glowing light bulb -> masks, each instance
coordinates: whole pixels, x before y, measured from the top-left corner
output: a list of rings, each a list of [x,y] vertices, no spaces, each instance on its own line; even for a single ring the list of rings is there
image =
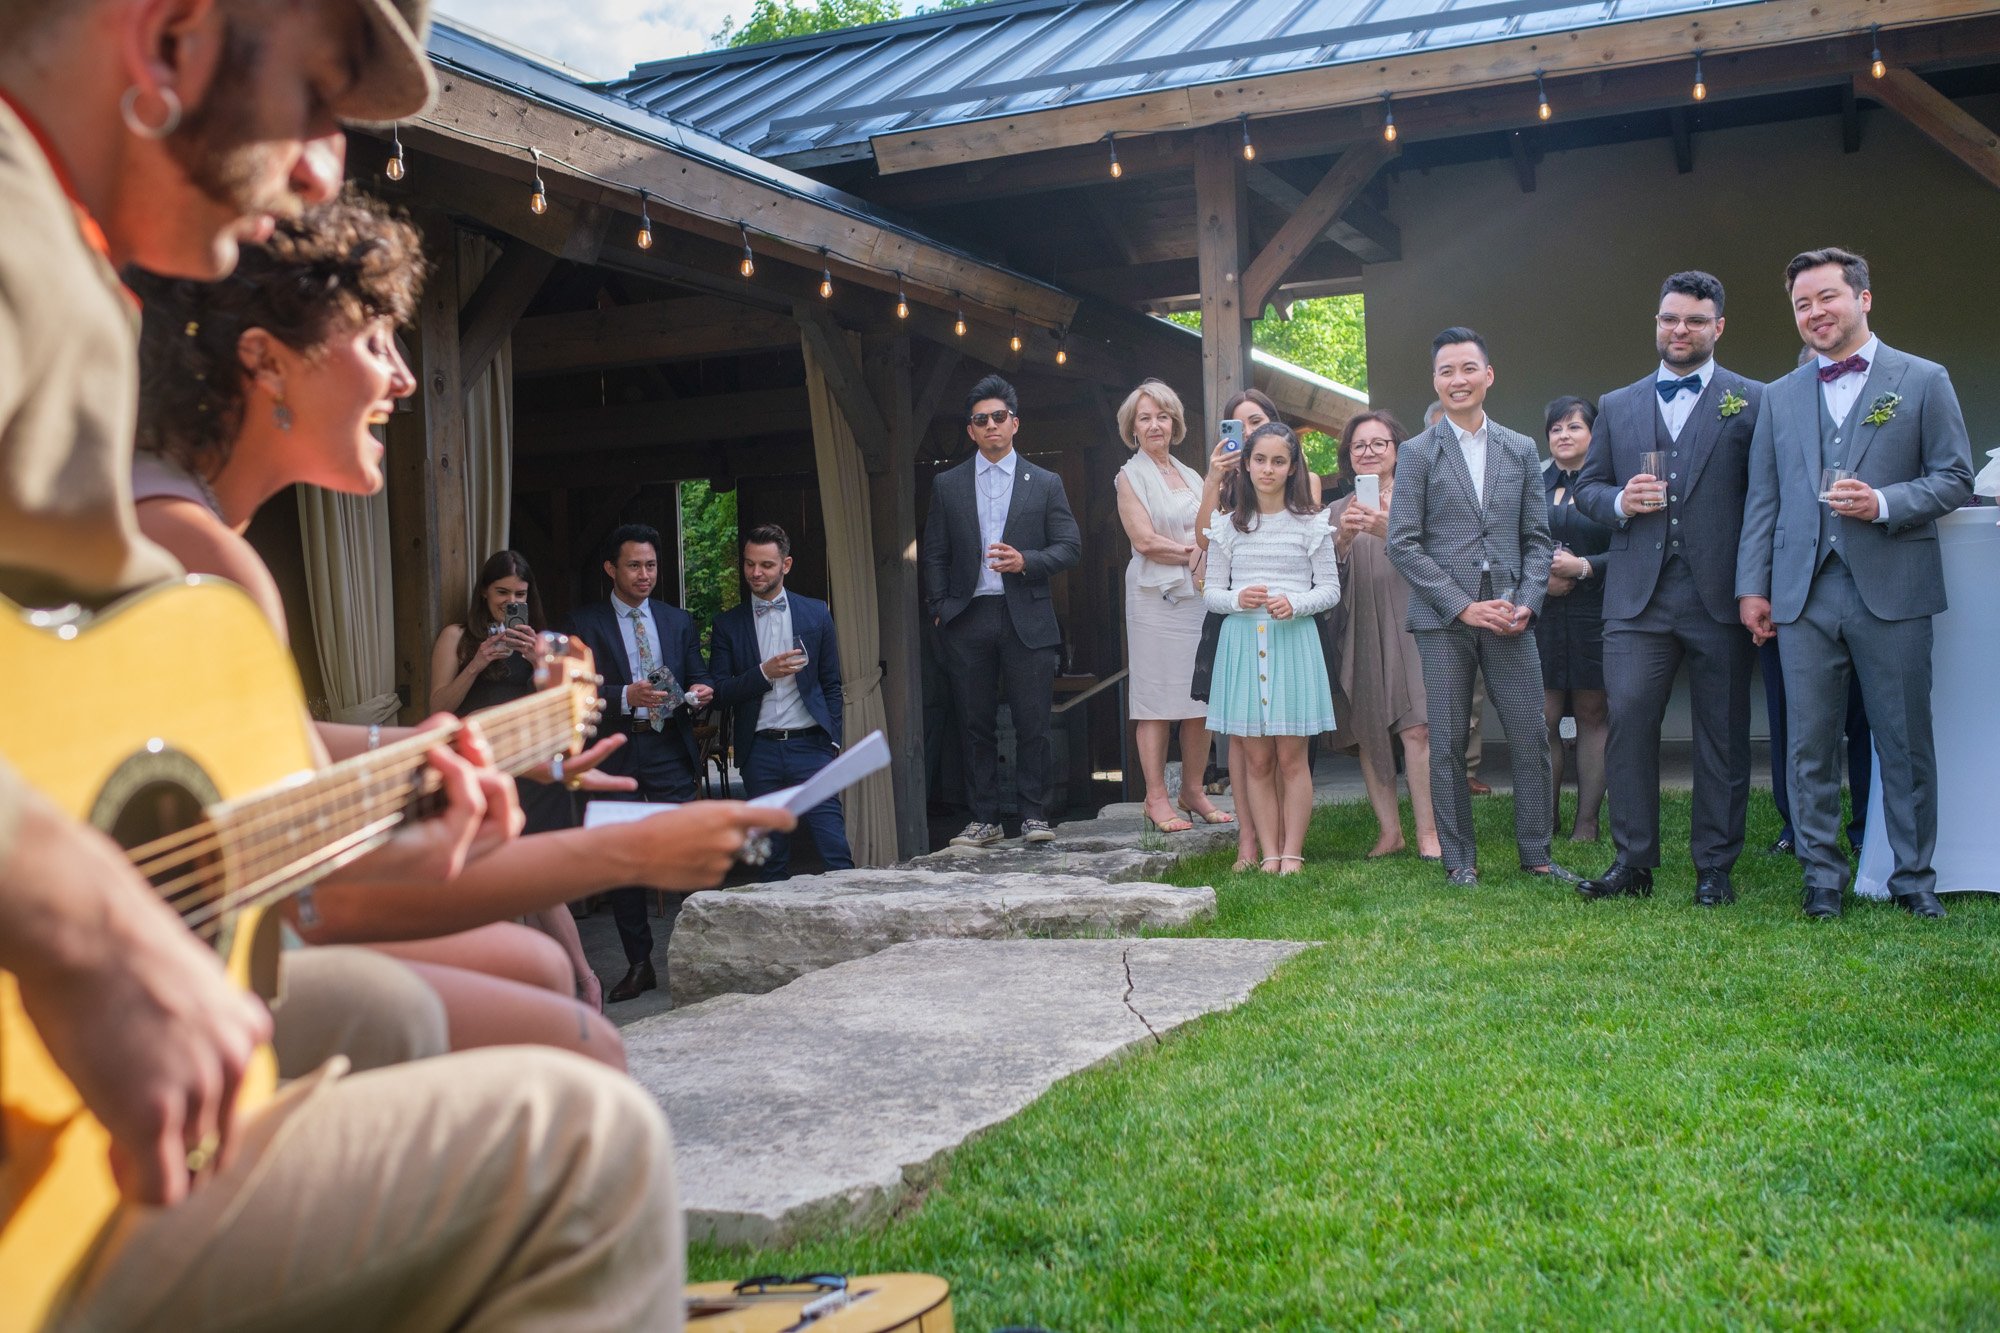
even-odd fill
[[[1068,357],[1066,349],[1063,345],[1059,344],[1056,351],[1055,360],[1058,365],[1066,364]]]
[[[1537,74],[1538,102],[1537,116],[1541,121],[1548,121],[1552,116],[1552,108],[1548,100],[1542,74],[1538,70]]]
[[[819,285],[819,293],[823,299],[831,299],[833,292],[833,285],[829,271],[823,270],[822,280]]]
[[[1886,76],[1887,68],[1879,46],[1879,25],[1871,25],[1871,40],[1872,44],[1870,72],[1872,77],[1879,80]]]
[[[1122,177],[1123,170],[1116,151],[1115,140],[1107,136],[1107,142],[1109,150],[1109,168],[1111,176],[1115,179]]]
[[[1698,102],[1705,100],[1708,94],[1708,89],[1703,74],[1702,53],[1698,50],[1695,54],[1696,67],[1695,72],[1695,79],[1692,92],[1693,99]]]
[[[902,275],[898,272],[898,299],[896,307],[896,314],[898,319],[906,321],[909,317],[910,311],[904,286]]]
[[[541,181],[538,176],[530,201],[531,211],[538,216],[546,214],[548,207],[548,202],[545,190]]]
[[[1017,330],[1010,338],[1010,347],[1013,352],[1017,353],[1021,352],[1023,345],[1023,340]]]
[[[957,314],[954,326],[954,331],[955,335],[962,338],[967,334],[967,325],[963,314],[962,309]]]
[[[742,257],[738,266],[740,275],[746,279],[751,278],[755,272],[755,261],[747,228],[739,223],[739,231],[741,235],[743,244]]]
[[[1256,156],[1256,150],[1250,136],[1249,121],[1247,113],[1240,117],[1242,125],[1242,153],[1245,161],[1254,161]]]
[[[1385,93],[1383,97],[1383,126],[1382,131],[1385,142],[1394,143],[1398,138],[1398,132],[1395,122],[1392,102],[1389,94]]]
[[[640,228],[637,234],[636,243],[643,250],[649,250],[655,244],[648,207],[648,194],[641,190],[641,217]]]
[[[392,140],[394,152],[384,171],[391,181],[401,181],[406,177],[407,170],[403,146],[400,142],[399,127],[392,127]]]

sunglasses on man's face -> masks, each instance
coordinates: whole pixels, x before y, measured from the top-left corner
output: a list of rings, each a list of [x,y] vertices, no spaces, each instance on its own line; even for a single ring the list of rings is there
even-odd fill
[[[969,419],[971,425],[976,428],[982,428],[990,424],[1003,425],[1015,415],[1007,409],[1000,409],[989,413],[982,412],[972,414]]]

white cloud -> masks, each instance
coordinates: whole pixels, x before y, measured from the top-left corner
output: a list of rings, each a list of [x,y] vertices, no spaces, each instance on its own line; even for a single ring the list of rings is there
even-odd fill
[[[710,49],[712,36],[726,17],[741,23],[750,10],[752,0],[438,0],[437,12],[536,52],[559,60],[592,77],[622,77],[636,64]]]

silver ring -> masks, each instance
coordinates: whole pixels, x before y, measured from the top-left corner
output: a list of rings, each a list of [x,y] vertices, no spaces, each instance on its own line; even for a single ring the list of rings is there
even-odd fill
[[[175,133],[182,121],[184,106],[177,93],[170,87],[163,86],[154,91],[166,110],[166,116],[159,126],[148,125],[137,117],[137,104],[142,91],[136,84],[130,86],[121,97],[119,106],[121,117],[129,131],[139,138],[156,141],[165,139]]]

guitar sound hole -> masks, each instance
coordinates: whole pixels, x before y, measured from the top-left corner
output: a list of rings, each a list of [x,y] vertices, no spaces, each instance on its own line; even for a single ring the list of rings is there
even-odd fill
[[[184,919],[211,905],[224,888],[217,873],[219,858],[211,839],[198,832],[158,848],[154,844],[195,829],[204,822],[204,808],[220,797],[207,775],[183,753],[164,749],[139,752],[122,764],[100,794],[90,821],[129,852],[138,851],[137,866]],[[227,932],[212,942],[227,952]],[[200,932],[205,939],[215,935],[212,929]]]

